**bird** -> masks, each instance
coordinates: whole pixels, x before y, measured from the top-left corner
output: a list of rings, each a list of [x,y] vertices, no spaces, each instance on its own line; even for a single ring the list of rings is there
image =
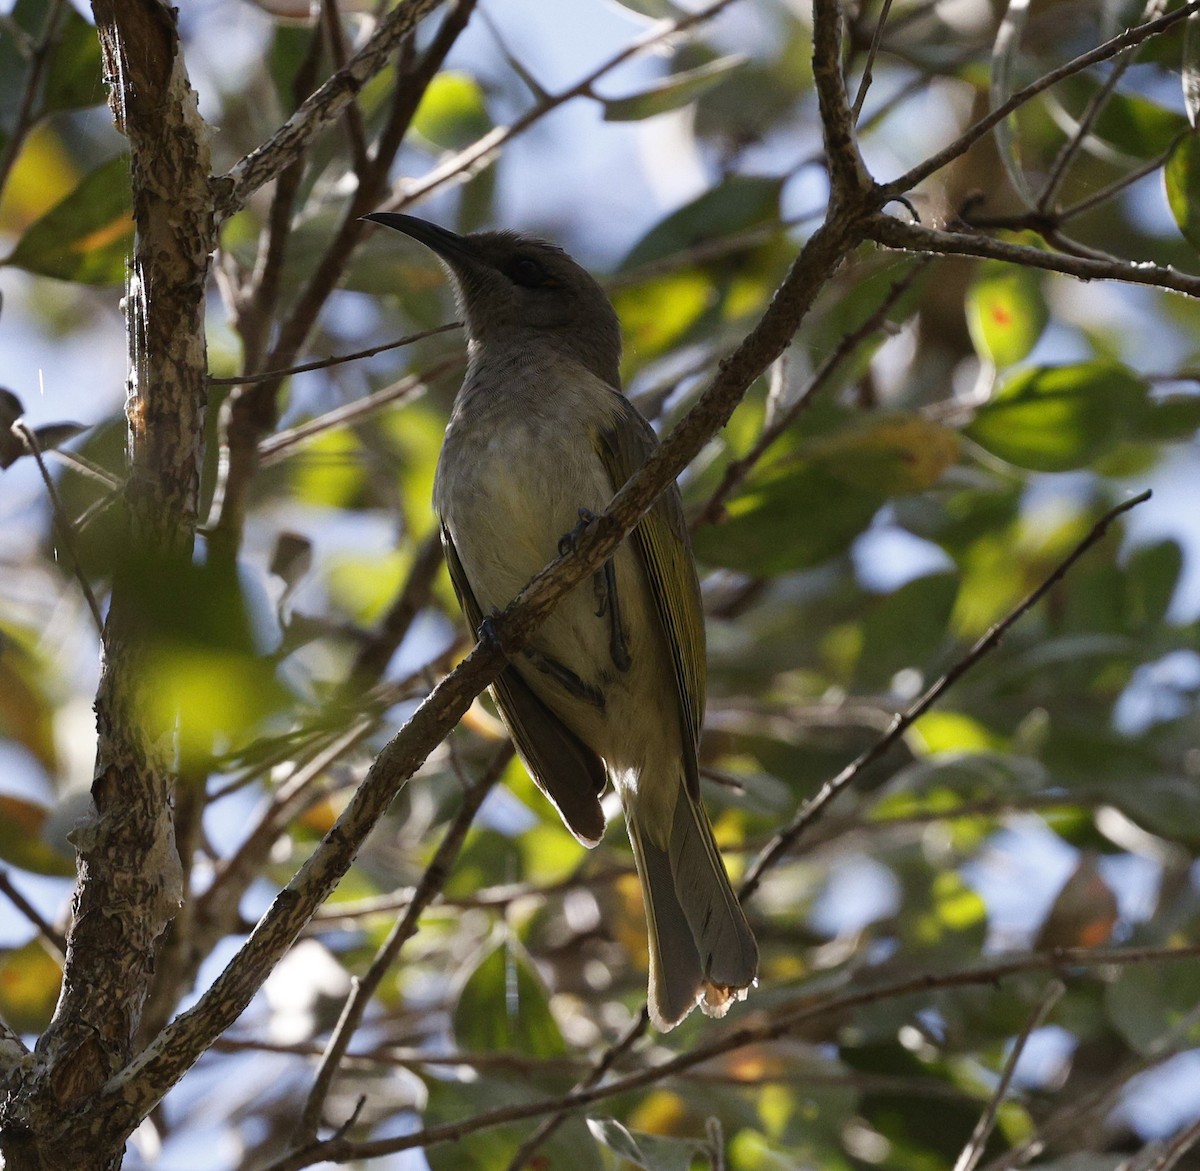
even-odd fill
[[[697,756],[706,692],[705,632],[700,590],[679,490],[673,483],[599,572],[570,590],[492,685],[493,698],[526,768],[576,838],[588,848],[598,844],[606,828],[601,796],[610,781],[619,795],[643,895],[649,942],[648,1010],[652,1024],[666,1033],[697,1008],[719,1018],[757,982],[758,947],[728,877],[700,798]],[[459,234],[417,217],[381,211],[364,218],[402,233],[431,249],[450,275],[467,335],[467,371],[454,401],[435,475],[434,500],[450,575],[463,613],[476,632],[556,556],[566,550],[659,444],[653,429],[620,389],[621,332],[617,313],[598,282],[559,246],[509,230]]]

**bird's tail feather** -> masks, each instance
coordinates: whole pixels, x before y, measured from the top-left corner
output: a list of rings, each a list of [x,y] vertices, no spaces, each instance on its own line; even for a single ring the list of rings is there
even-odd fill
[[[723,1016],[734,999],[740,999],[754,982],[757,969],[757,946],[726,875],[704,810],[680,782],[668,847],[662,850],[639,825],[633,808],[626,811],[629,833],[644,894],[650,947],[649,1005],[652,1023],[662,1032],[674,1027],[698,1004],[709,1016]]]

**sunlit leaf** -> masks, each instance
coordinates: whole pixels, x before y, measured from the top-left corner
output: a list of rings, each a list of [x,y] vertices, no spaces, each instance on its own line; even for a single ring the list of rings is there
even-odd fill
[[[297,497],[308,504],[334,508],[349,506],[356,500],[367,482],[364,452],[358,439],[348,430],[325,431],[307,443],[302,454],[288,464]]]
[[[218,647],[162,644],[146,665],[148,718],[151,726],[161,732],[176,729],[180,754],[189,765],[206,762],[212,754],[238,744],[287,699],[275,676],[272,662]]]
[[[1110,363],[1096,362],[1079,365],[1035,368],[1012,376],[980,411],[966,430],[969,436],[993,454],[1020,467],[1041,471],[1065,471],[1086,466],[1107,451],[1132,428],[1139,426],[1146,413],[1146,385],[1127,369]]]
[[[649,281],[617,293],[613,299],[633,349],[641,360],[657,355],[679,339],[715,301],[715,290],[703,276],[693,272],[680,272]]]
[[[438,74],[426,89],[413,121],[414,129],[433,144],[450,149],[461,149],[485,134],[491,127],[482,89],[476,79],[466,73],[448,70]]]
[[[375,621],[396,596],[411,562],[411,557],[401,550],[394,550],[383,556],[351,553],[340,554],[330,559],[327,579],[332,598],[338,607],[365,624]]]
[[[53,704],[42,679],[40,658],[34,649],[34,639],[30,631],[6,622],[0,624],[0,735],[28,750],[47,771],[53,772],[57,765],[53,723]]]
[[[850,485],[891,495],[918,491],[934,485],[958,458],[958,440],[956,434],[944,426],[916,414],[881,414],[868,421],[845,428],[839,433],[804,444],[801,449],[803,457],[814,464],[819,464]]]
[[[1004,748],[1003,743],[996,735],[978,721],[965,713],[935,709],[924,714],[913,724],[913,732],[926,753],[930,755],[992,752]]]
[[[740,67],[747,59],[743,54],[732,54],[712,61],[693,69],[669,76],[659,83],[636,94],[621,98],[603,99],[604,117],[606,121],[629,121],[649,118],[684,106],[721,81],[732,71]]]
[[[60,966],[49,954],[41,941],[34,939],[15,949],[0,951],[0,1017],[18,1033],[40,1033],[49,1022],[58,996],[62,973]]]
[[[1200,136],[1188,135],[1178,142],[1169,157],[1163,171],[1167,200],[1173,216],[1184,237],[1195,247],[1200,249]]]
[[[0,794],[0,859],[21,869],[41,874],[60,876],[69,876],[75,873],[74,856],[61,853],[43,840],[42,832],[51,811],[39,803],[11,794]]]
[[[87,284],[118,284],[124,280],[126,258],[132,246],[133,232],[130,197],[128,158],[117,157],[102,165],[86,176],[70,194],[26,230],[4,263],[41,275]]]
[[[511,941],[505,941],[490,949],[467,978],[460,991],[453,1015],[454,1034],[460,1046],[467,1051],[486,1052],[517,1052],[538,1057],[559,1056],[567,1051],[562,1035],[551,1013],[544,987],[517,945]]]
[[[1002,369],[1024,359],[1036,345],[1049,319],[1049,311],[1042,293],[1041,275],[1033,270],[999,263],[990,263],[983,266],[968,295],[968,323],[977,352]]]

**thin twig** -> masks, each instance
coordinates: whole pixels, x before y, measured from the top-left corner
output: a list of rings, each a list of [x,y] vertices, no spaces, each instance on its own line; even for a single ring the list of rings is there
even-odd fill
[[[1044,212],[1049,209],[1063,182],[1070,166],[1097,120],[1107,105],[1121,78],[1134,62],[1137,50],[1131,48],[1119,56],[1114,62],[1113,67],[1097,91],[1088,102],[1074,132],[1064,143],[1053,162],[1049,173],[1035,204],[1037,210]],[[1143,22],[1161,12],[1162,0],[1150,0],[1143,10]]]
[[[607,1047],[582,1080],[576,1086],[572,1093],[586,1092],[600,1083],[620,1058],[627,1054],[649,1029],[648,1007],[643,1006],[641,1012],[614,1043]],[[508,1164],[506,1171],[521,1171],[538,1150],[561,1126],[572,1112],[568,1107],[555,1112],[545,1119],[519,1147]]]
[[[362,114],[355,96],[345,104],[343,115],[350,139],[354,173],[360,184],[366,176],[370,163]],[[338,7],[334,0],[321,0],[320,6],[322,22],[324,26],[335,68],[340,72],[345,69],[347,61],[345,39]]]
[[[295,1130],[295,1141],[302,1145],[315,1138],[330,1088],[369,1004],[384,976],[392,966],[404,944],[416,930],[418,919],[444,886],[476,813],[512,758],[514,750],[509,742],[498,751],[482,777],[465,792],[459,811],[447,829],[433,858],[427,866],[403,916],[394,926],[363,977],[355,982],[323,1054]]]
[[[427,382],[463,365],[465,358],[460,355],[454,355],[435,364],[422,373],[407,375],[390,385],[363,398],[346,403],[294,427],[274,433],[260,442],[258,447],[260,467],[268,467],[282,460],[290,449],[329,430],[360,421],[387,406],[393,405],[418,395],[425,390]]]
[[[863,770],[887,753],[917,720],[969,671],[998,646],[1013,625],[1046,595],[1066,574],[1079,558],[1104,537],[1111,525],[1122,515],[1151,498],[1149,489],[1111,508],[1098,520],[1089,532],[1037,587],[999,622],[994,625],[908,709],[895,717],[888,732],[875,742],[837,775],[823,785],[816,795],[804,804],[788,826],[777,834],[752,865],[743,882],[739,894],[743,901],[752,896],[760,884],[764,875],[794,844],[807,827],[820,816],[833,800],[860,775]]]
[[[19,108],[0,157],[0,193],[4,188],[6,182],[27,135],[34,124],[34,104],[41,86],[42,77],[50,58],[50,54],[63,17],[70,9],[65,0],[52,0],[47,7],[42,35],[29,49],[30,68],[22,92]]]
[[[1011,1168],[1025,1165],[1081,1128],[1090,1125],[1090,1120],[1110,1117],[1115,1100],[1124,1094],[1132,1079],[1168,1061],[1184,1049],[1192,1047],[1189,1039],[1195,1026],[1200,1019],[1200,1005],[1196,1005],[1172,1023],[1170,1027],[1132,1060],[1121,1062],[1100,1084],[1074,1096],[1047,1119],[1043,1120],[1036,1131],[984,1166],[984,1171],[1007,1171]]]
[[[4,894],[18,911],[26,918],[44,940],[58,953],[59,957],[66,956],[66,938],[49,923],[12,882],[7,869],[0,867],[0,893]]]
[[[402,337],[397,340],[351,353],[313,361],[282,369],[271,370],[237,376],[209,376],[209,385],[239,386],[290,377],[299,374],[327,368],[367,358],[460,328],[463,323],[455,321]]]
[[[895,198],[906,193],[964,153],[998,124],[1034,97],[1061,81],[1093,65],[1109,59],[1129,48],[1164,32],[1200,9],[1200,0],[1190,0],[1186,4],[1155,19],[1130,28],[1094,49],[1051,71],[1015,93],[1008,99],[975,123],[951,143],[899,177],[881,186],[878,193],[885,200]]]
[[[50,499],[55,524],[71,564],[72,571],[81,589],[98,633],[103,637],[104,629],[104,620],[96,598],[82,566],[74,538],[74,532],[64,510],[60,496],[46,465],[35,433],[21,418],[12,423],[12,429],[19,437],[35,460]]]
[[[866,231],[869,237],[890,248],[907,251],[988,258],[1059,273],[1085,280],[1103,279],[1163,289],[1200,298],[1200,276],[1182,273],[1170,267],[1146,263],[1066,255],[997,239],[975,232],[938,230],[885,215],[876,215],[867,222]]]
[[[857,124],[866,97],[873,79],[873,67],[879,51],[883,33],[892,5],[892,0],[883,0],[883,2],[867,53],[858,89],[852,107],[854,123]]]
[[[954,1166],[954,1171],[975,1171],[996,1123],[999,1110],[1004,1101],[1021,1056],[1032,1033],[1041,1027],[1049,1014],[1065,992],[1065,986],[1058,978],[1049,982],[1032,1014],[1017,1037],[1007,1058],[999,1080],[982,1115]]]
[[[926,973],[837,995],[820,994],[802,998],[793,1006],[762,1015],[671,1058],[591,1088],[496,1109],[459,1121],[438,1125],[397,1137],[355,1143],[342,1140],[316,1143],[271,1162],[261,1171],[298,1171],[321,1161],[350,1162],[460,1140],[473,1133],[514,1122],[565,1111],[569,1114],[600,1101],[653,1085],[727,1053],[780,1039],[813,1019],[834,1019],[856,1008],[938,990],[993,985],[1006,978],[1028,972],[1127,966],[1192,959],[1200,955],[1200,944],[1174,948],[1106,949],[1075,948],[1021,955],[958,971]]]
[[[810,407],[816,396],[857,349],[877,333],[894,307],[927,267],[930,258],[926,257],[893,284],[878,306],[858,328],[846,334],[813,374],[806,388],[782,414],[765,428],[749,452],[728,465],[721,481],[702,508],[693,523],[693,529],[718,519],[729,496],[741,485],[752,470],[772,446],[791,428],[802,413]]]
[[[1138,1167],[1138,1171],[1170,1171],[1186,1153],[1200,1141],[1200,1118],[1189,1126],[1181,1130],[1167,1142],[1163,1143],[1157,1154],[1150,1161]]]
[[[715,0],[704,8],[668,21],[659,22],[569,87],[545,97],[508,125],[497,126],[417,180],[402,180],[397,185],[392,198],[382,209],[397,210],[412,205],[451,180],[465,181],[489,164],[504,146],[563,104],[580,97],[595,97],[593,90],[595,83],[622,64],[676,38],[681,34],[711,20],[737,0]]]

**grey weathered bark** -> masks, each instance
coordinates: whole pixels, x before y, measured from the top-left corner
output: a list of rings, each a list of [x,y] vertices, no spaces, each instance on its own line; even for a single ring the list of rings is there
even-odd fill
[[[22,1058],[10,1080],[0,1123],[0,1152],[14,1171],[68,1167],[81,1171],[119,1167],[126,1135],[113,1132],[87,1102],[113,1073],[127,1063],[152,972],[156,942],[180,903],[180,870],[171,817],[170,739],[147,722],[141,689],[144,684],[146,573],[160,583],[190,563],[197,513],[206,393],[204,303],[209,261],[215,241],[207,135],[184,67],[174,12],[159,0],[95,0],[94,9],[115,120],[129,141],[136,237],[126,296],[129,361],[127,410],[129,475],[124,500],[127,539],[117,571],[103,639],[104,662],[96,707],[99,740],[93,785],[94,815],[75,833],[80,873],[62,987],[54,1018],[34,1052]]]

